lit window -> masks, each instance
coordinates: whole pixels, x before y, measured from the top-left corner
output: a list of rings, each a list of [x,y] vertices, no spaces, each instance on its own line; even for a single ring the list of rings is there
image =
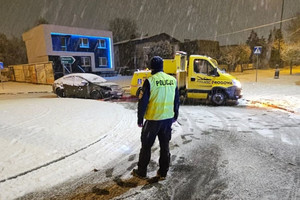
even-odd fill
[[[99,45],[98,43],[98,48],[106,48],[106,41],[102,39],[99,39],[98,41]]]
[[[67,38],[65,37],[61,37],[61,50],[63,51],[67,51]]]
[[[88,38],[80,38],[80,47],[83,48],[89,48],[89,42]]]
[[[105,57],[99,57],[99,66],[107,66],[107,58]]]
[[[90,57],[81,57],[81,66],[84,67],[91,67],[91,61]]]

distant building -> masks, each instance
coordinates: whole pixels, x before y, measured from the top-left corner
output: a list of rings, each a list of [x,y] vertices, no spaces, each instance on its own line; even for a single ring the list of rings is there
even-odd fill
[[[195,40],[191,41],[189,40],[185,40],[184,42],[180,44],[180,50],[183,51],[187,52],[188,55],[204,55],[209,56],[216,59],[217,58],[220,56],[220,48],[219,43],[218,41],[204,40]]]
[[[27,53],[29,64],[34,63],[52,61],[53,63],[53,69],[55,80],[67,73],[80,72],[89,72],[99,74],[112,73],[115,69],[114,64],[112,32],[108,31],[96,30],[80,28],[62,26],[43,24],[33,28],[22,35],[24,41],[26,45]],[[75,59],[73,64],[61,64],[61,57],[68,57],[69,55]]]
[[[131,70],[142,69],[147,67],[147,61],[151,58],[148,58],[148,52],[150,47],[156,43],[163,41],[167,41],[170,42],[174,52],[179,50],[179,47],[180,41],[176,39],[165,33],[161,33],[161,34],[133,39],[119,42],[114,44],[114,48],[115,60],[116,70],[120,69],[122,67],[126,67]]]

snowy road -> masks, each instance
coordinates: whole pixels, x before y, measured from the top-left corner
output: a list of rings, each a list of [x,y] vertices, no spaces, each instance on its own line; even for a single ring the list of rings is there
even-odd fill
[[[14,197],[22,195],[29,191],[55,185],[80,174],[89,172],[95,168],[103,166],[115,159],[119,155],[136,148],[139,143],[138,138],[130,137],[140,130],[136,127],[134,111],[126,110],[121,106],[116,104],[90,100],[49,98],[50,99],[32,98],[27,99],[1,100],[0,113],[1,122],[0,127],[1,136],[0,141],[1,154],[0,155],[0,199],[10,199]]]
[[[179,121],[172,126],[174,130],[171,143],[172,163],[169,177],[166,181],[155,184],[147,188],[141,186],[130,188],[121,193],[114,192],[118,198],[133,199],[212,199],[216,198],[235,199],[299,199],[300,176],[300,141],[300,124],[298,116],[292,113],[270,108],[251,108],[246,106],[226,107],[196,106],[187,105],[181,107]],[[50,192],[34,193],[21,199],[38,199],[54,197],[64,199],[67,192],[74,192],[69,198],[80,199],[97,196],[93,191],[94,187],[118,190],[116,180],[121,179],[125,182],[130,180],[130,171],[135,167],[138,158],[140,129],[136,128],[135,119],[136,103],[113,103],[114,111],[122,121],[116,124],[109,135],[106,131],[91,140],[87,140],[79,146],[85,146],[101,137],[106,136],[99,143],[95,144],[68,158],[24,176],[13,180],[7,181],[7,185],[21,188],[25,186],[19,183],[31,180],[34,185],[37,177],[40,184],[46,184],[38,189],[46,188],[52,185],[47,180],[52,180],[49,176],[60,176],[74,178],[71,173],[80,174],[86,173],[83,177],[59,186]],[[157,141],[153,149],[152,160],[149,167],[149,176],[156,174],[159,150]],[[110,103],[92,101],[94,106],[104,104],[106,108]],[[62,99],[51,99],[55,101]]]
[[[299,143],[300,135],[300,121],[290,114],[276,110],[241,107],[225,107],[219,108],[203,106],[182,106],[179,120],[180,124],[175,124],[171,145],[172,151],[172,164],[169,177],[167,181],[152,185],[152,187],[141,187],[133,189],[117,198],[134,199],[300,199],[300,147]],[[156,163],[150,167],[150,174],[154,175],[157,168]],[[157,162],[159,152],[155,151],[152,163]],[[129,173],[124,171],[122,178],[126,181]],[[90,198],[94,193],[86,193]],[[122,163],[123,166],[129,163]]]
[[[182,109],[184,113],[182,120],[187,120],[183,124],[184,130],[183,132],[194,136],[199,137],[199,141],[192,140],[192,142],[198,143],[197,148],[192,148],[185,160],[187,160],[186,165],[190,166],[190,170],[185,176],[183,170],[175,171],[174,177],[180,177],[185,179],[183,183],[177,184],[171,183],[170,186],[176,188],[170,196],[176,199],[219,199],[223,198],[228,199],[295,199],[299,198],[299,180],[300,150],[299,141],[300,137],[299,132],[299,120],[291,117],[289,113],[282,113],[281,111],[261,109],[250,109],[246,107],[238,108],[225,107],[221,109],[209,108],[201,108],[203,114],[199,115],[197,111],[188,109],[186,110]]]
[[[49,94],[40,94],[0,95],[0,200],[21,199],[72,199],[99,198],[106,199],[114,197],[118,199],[235,199],[300,199],[300,94],[299,85],[295,84],[299,80],[299,76],[281,76],[280,80],[274,80],[267,75],[265,80],[257,83],[243,81],[244,97],[238,106],[213,107],[200,105],[189,105],[181,106],[178,122],[173,125],[174,130],[171,142],[172,165],[170,169],[170,175],[167,180],[146,187],[132,184],[131,170],[136,167],[140,145],[140,129],[136,125],[136,103],[115,103],[82,99],[61,99]],[[159,147],[156,141],[153,151],[152,161],[149,166],[149,176],[156,175]]]

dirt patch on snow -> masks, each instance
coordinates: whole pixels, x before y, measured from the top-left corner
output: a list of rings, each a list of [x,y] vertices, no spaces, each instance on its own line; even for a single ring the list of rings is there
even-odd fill
[[[127,192],[131,189],[135,187],[142,186],[146,187],[149,183],[145,180],[142,180],[135,177],[131,177],[131,178],[124,180],[117,178],[114,179],[114,183],[108,185],[104,184],[85,185],[80,188],[77,189],[77,191],[85,191],[87,192],[82,192],[78,194],[71,196],[68,197],[68,199],[73,200],[80,200],[84,199],[88,200],[91,199],[96,200],[94,199],[101,200],[105,200],[112,199],[126,193]]]

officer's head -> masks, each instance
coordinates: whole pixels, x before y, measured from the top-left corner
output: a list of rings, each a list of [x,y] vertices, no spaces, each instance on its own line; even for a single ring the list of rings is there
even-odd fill
[[[152,74],[154,74],[158,72],[163,71],[163,59],[159,56],[153,56],[155,57],[151,58],[150,63],[151,71],[152,69]]]

